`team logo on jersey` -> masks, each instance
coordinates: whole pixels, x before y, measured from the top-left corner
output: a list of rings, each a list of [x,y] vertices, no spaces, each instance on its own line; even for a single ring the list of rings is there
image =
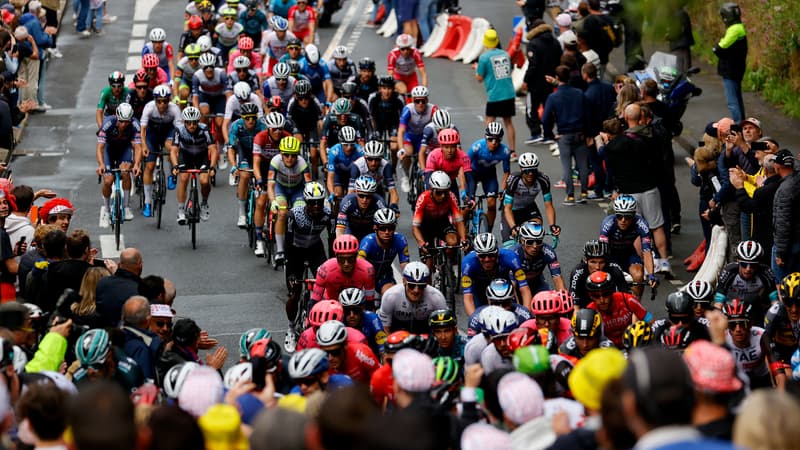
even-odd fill
[[[374,337],[376,344],[381,345],[383,345],[386,341],[387,336],[385,332],[386,331],[381,330],[376,333]]]
[[[463,276],[462,277],[462,282],[461,280],[462,288],[465,289],[470,288],[472,285],[472,281],[471,277],[465,275]]]
[[[514,276],[517,281],[522,281],[526,280],[526,275],[524,271],[525,270],[519,269],[516,272],[515,270]]]

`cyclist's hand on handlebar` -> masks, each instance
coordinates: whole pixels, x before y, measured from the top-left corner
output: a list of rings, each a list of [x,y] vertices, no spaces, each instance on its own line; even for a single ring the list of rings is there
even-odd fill
[[[516,238],[517,237],[517,233],[519,229],[519,227],[520,226],[516,225],[512,227],[510,231],[510,235],[512,238]]]
[[[266,189],[267,185],[267,182],[262,178],[260,178],[256,180],[256,185],[259,190],[261,190]]]
[[[135,164],[132,168],[131,171],[134,176],[135,177],[139,175],[141,171],[140,170],[139,164]]]
[[[559,236],[561,232],[561,227],[557,225],[554,224],[550,226],[550,230],[553,236]]]
[[[172,173],[175,177],[176,176],[178,175],[180,170],[179,166],[175,165],[172,169]]]
[[[103,166],[98,166],[97,170],[96,168],[96,173],[99,175],[103,175],[105,171],[105,167]]]
[[[470,241],[467,239],[462,239],[461,244],[462,249],[465,253],[469,251],[470,247]]]
[[[650,287],[653,288],[657,288],[659,284],[659,279],[653,274],[649,274],[648,277],[647,281]]]

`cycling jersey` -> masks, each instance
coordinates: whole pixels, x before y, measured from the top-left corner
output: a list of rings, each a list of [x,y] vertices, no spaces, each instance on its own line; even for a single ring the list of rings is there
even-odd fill
[[[147,42],[143,47],[142,52],[142,56],[147,54],[152,53],[157,55],[159,59],[159,67],[164,70],[168,77],[172,74],[169,73],[169,65],[168,63],[174,59],[174,52],[173,48],[171,44],[167,42],[162,42],[162,49],[160,53],[156,53],[152,42]]]
[[[387,207],[382,197],[376,194],[372,194],[373,200],[367,209],[363,210],[359,207],[356,193],[346,195],[341,201],[340,211],[337,217],[337,230],[344,230],[346,234],[351,234],[360,240],[367,235],[372,232],[374,216],[375,212],[379,209]]]
[[[218,44],[228,49],[235,47],[238,43],[238,39],[244,28],[239,22],[232,22],[232,24],[229,28],[226,23],[222,22],[217,24],[214,31],[217,36],[217,40]]]
[[[239,21],[244,27],[243,33],[253,39],[255,47],[258,47],[261,39],[262,31],[267,29],[269,27],[269,23],[266,14],[259,9],[249,10],[239,15]]]
[[[320,266],[316,275],[316,280],[311,297],[312,304],[324,299],[338,299],[342,290],[349,287],[355,287],[363,290],[366,302],[369,304],[374,301],[374,269],[370,263],[362,258],[357,258],[353,271],[349,274],[344,274],[339,266],[336,258],[331,258]]]
[[[465,348],[469,338],[457,333],[455,337],[453,348],[446,350],[440,347],[438,349],[436,356],[445,356],[450,357],[458,361],[460,370],[463,375],[463,370],[465,366],[464,361]]]
[[[399,47],[397,47],[390,51],[387,57],[387,70],[394,75],[405,76],[416,74],[417,68],[424,68],[424,62],[421,54],[418,49],[412,48],[411,56],[403,56]]]
[[[182,125],[182,121],[180,108],[174,103],[168,103],[167,109],[163,114],[159,112],[155,101],[151,101],[144,106],[140,123],[142,128],[147,127],[147,135],[162,136],[166,137],[173,129]]]
[[[590,274],[586,261],[581,261],[573,270],[570,276],[569,287],[569,291],[573,298],[574,304],[580,308],[585,308],[590,301],[586,287],[586,281]],[[609,273],[614,284],[616,291],[621,292],[628,292],[629,288],[622,269],[616,262],[607,262],[603,270]]]
[[[298,339],[296,352],[304,349],[313,348],[319,348],[316,339],[316,329],[310,327],[302,332]],[[351,327],[347,327],[347,342],[357,344],[367,344],[367,339],[361,331]]]
[[[411,333],[417,334],[430,333],[428,322],[429,317],[432,312],[441,309],[448,309],[447,304],[442,293],[431,285],[426,286],[421,299],[417,302],[412,302],[407,299],[404,284],[398,284],[388,289],[382,296],[378,314],[384,326],[392,332],[399,330],[405,330]]]
[[[517,244],[513,249],[517,256],[525,273],[527,281],[533,292],[538,292],[541,290],[548,290],[549,286],[544,281],[543,276],[544,268],[548,267],[550,274],[552,278],[561,277],[560,265],[556,254],[553,248],[547,244],[543,244],[537,256],[532,258],[528,256],[525,252],[522,244]]]
[[[296,4],[295,6],[290,7],[288,12],[287,19],[293,21],[292,31],[298,39],[304,40],[309,35],[310,31],[309,24],[317,22],[316,12],[313,8],[306,6],[305,10],[301,11]]]
[[[366,157],[362,156],[351,163],[350,168],[350,180],[348,189],[353,191],[355,180],[360,176],[368,176],[373,178],[378,184],[378,194],[384,196],[388,191],[396,188],[396,184],[393,173],[393,166],[389,161],[382,159],[379,168],[374,171],[370,171],[367,162]]]
[[[739,273],[738,263],[729,263],[720,271],[716,289],[715,302],[722,303],[737,298],[752,305],[754,310],[750,313],[754,324],[761,325],[763,317],[770,304],[778,300],[775,278],[771,269],[760,263],[751,280],[745,280]]]
[[[130,121],[129,125],[120,130],[117,125],[118,121],[115,115],[105,118],[97,136],[99,143],[105,144],[107,150],[111,149],[118,150],[129,147],[132,144],[141,144],[141,132],[139,120],[134,119]]]
[[[115,115],[117,106],[124,101],[127,96],[129,91],[127,87],[123,87],[119,97],[115,97],[112,92],[112,88],[109,86],[103,87],[97,107],[97,109],[103,110],[103,116],[106,117]]]
[[[455,187],[455,182],[460,170],[466,173],[472,172],[472,169],[469,158],[461,149],[457,150],[453,158],[448,160],[440,147],[427,154],[426,162],[425,173],[429,174],[435,171],[443,171],[450,177]],[[462,189],[466,189],[466,186],[462,186]]]
[[[555,346],[560,345],[574,335],[573,332],[570,319],[562,317],[559,320],[555,330],[552,329],[548,329],[550,338],[551,336],[555,341]],[[540,329],[536,323],[535,319],[530,319],[530,320],[520,323],[520,327],[526,327],[536,330]]]
[[[344,360],[343,362],[344,366],[337,369],[330,368],[330,372],[348,375],[354,382],[359,383],[368,384],[372,373],[376,371],[380,365],[379,361],[369,346],[362,344],[346,343],[345,348]]]
[[[637,316],[637,320],[641,320],[648,322],[652,322],[652,316],[636,297],[630,294],[621,292],[614,292],[611,296],[611,301],[608,309],[604,311],[599,310],[594,301],[588,304],[587,308],[596,310],[600,313],[603,323],[603,328],[605,336],[611,340],[618,348],[622,348],[622,338],[625,330],[629,325],[633,323],[633,315]]]
[[[196,43],[200,36],[209,35],[209,31],[205,29],[201,29],[201,32],[196,36],[192,34],[191,30],[184,31],[181,35],[179,41],[179,51],[183,53],[187,45],[191,44]]]
[[[226,101],[225,110],[223,118],[225,119],[234,120],[239,118],[241,114],[241,102],[236,95],[231,95]],[[250,103],[256,105],[258,109],[257,117],[259,118],[263,117],[263,110],[261,100],[255,93],[251,93],[249,98],[246,103]]]
[[[178,61],[176,68],[176,72],[179,71],[181,72],[180,79],[182,83],[191,87],[194,73],[201,69],[199,62],[195,68],[189,62],[189,58],[185,56]]]
[[[480,333],[470,337],[465,345],[463,355],[464,353],[464,362],[465,366],[480,363],[481,355],[482,351],[490,344],[485,333]]]
[[[368,102],[368,108],[371,119],[373,123],[372,128],[379,133],[396,131],[400,122],[400,115],[406,105],[399,94],[394,93],[388,100],[384,100],[381,96],[380,92],[375,92],[369,96]]]
[[[266,125],[260,121],[256,121],[254,128],[250,130],[247,129],[242,119],[236,119],[231,125],[228,136],[228,145],[236,149],[236,152],[239,157],[239,163],[246,161],[252,168],[254,142],[255,136],[266,129]]]
[[[503,357],[494,345],[487,345],[482,351],[480,357],[480,364],[487,374],[499,369],[513,369],[512,357]]]
[[[270,74],[272,68],[280,59],[280,58],[288,53],[287,45],[289,40],[297,37],[290,31],[285,31],[283,39],[280,39],[275,30],[269,30],[264,33],[261,43],[260,54],[266,55],[270,60]]]
[[[420,144],[421,148],[423,146],[430,148],[435,148],[439,147],[437,127],[431,122],[424,126],[422,134],[422,138]],[[458,131],[458,129],[452,125],[448,128]]]
[[[585,355],[581,354],[577,344],[575,336],[572,336],[559,346],[559,354],[572,358],[575,360],[581,359]],[[616,348],[613,342],[604,336],[601,335],[598,348]]]
[[[135,118],[141,121],[142,114],[145,106],[147,103],[153,100],[153,94],[151,90],[148,90],[143,98],[138,95],[136,91],[129,91],[125,99],[125,102],[131,105],[133,109]]]
[[[314,139],[318,140],[317,131],[317,126],[322,115],[322,105],[316,97],[311,97],[307,107],[303,108],[295,97],[289,101],[287,108],[287,118],[293,121],[298,130],[303,136],[305,140]]]
[[[312,87],[312,91],[321,102],[325,102],[325,94],[323,90],[323,81],[332,79],[326,62],[320,58],[319,64],[313,65],[309,64],[305,58],[300,59],[301,68],[300,73],[307,77]]]
[[[330,146],[327,150],[328,158],[327,171],[350,175],[353,162],[363,156],[363,151],[360,145],[356,144],[348,156],[345,152],[340,142]]]
[[[362,100],[366,102],[370,99],[371,94],[377,92],[379,88],[378,79],[374,74],[365,82],[361,79],[360,74],[352,77],[348,81],[354,82],[356,85],[356,95]]]
[[[468,323],[468,335],[470,337],[482,332],[482,328],[480,314],[488,305],[484,305],[475,309],[475,311],[469,316]],[[517,319],[517,323],[521,324],[526,321],[532,319],[533,316],[529,309],[522,305],[517,303],[512,303],[513,311]]]
[[[503,199],[503,205],[511,205],[515,220],[515,224],[519,225],[533,218],[541,219],[542,215],[536,202],[536,197],[541,193],[544,202],[552,202],[551,185],[549,177],[546,174],[539,172],[531,186],[526,185],[519,174],[511,175],[508,180],[506,190]]]
[[[475,141],[467,152],[468,157],[470,161],[473,174],[476,178],[496,177],[496,165],[502,162],[502,169],[504,174],[510,173],[510,149],[506,145],[501,143],[497,149],[490,151],[487,146],[486,138]]]
[[[194,158],[207,161],[208,159],[208,147],[214,144],[214,140],[208,128],[205,124],[199,123],[194,133],[190,133],[183,125],[176,128],[171,139],[172,143],[178,147],[180,155],[189,155]],[[197,167],[189,167],[197,169],[201,164],[197,164]]]
[[[149,89],[151,90],[160,85],[169,83],[169,78],[166,71],[160,67],[156,67],[156,77],[150,77],[149,84]],[[129,90],[135,90],[135,83],[132,81],[128,84]]]
[[[328,70],[335,90],[338,92],[343,84],[352,76],[358,75],[355,65],[352,60],[348,58],[344,68],[339,68],[334,58],[328,62]]]
[[[262,73],[262,59],[260,54],[251,50],[248,55],[244,55],[248,57],[250,61],[250,65],[249,68],[255,72],[257,77],[260,77]],[[228,63],[226,71],[227,75],[236,71],[233,65],[234,60],[239,56],[243,56],[241,50],[237,49],[233,49],[229,54],[228,59]]]
[[[370,262],[375,270],[376,276],[376,281],[388,276],[392,278],[392,282],[394,283],[392,264],[396,257],[401,265],[409,262],[408,242],[405,236],[401,233],[395,232],[389,245],[385,248],[380,244],[376,234],[372,233],[365,236],[360,243],[359,256]]]
[[[123,388],[124,392],[131,393],[141,386],[144,381],[144,375],[138,363],[133,359],[127,356],[122,356],[118,357],[115,355],[113,356],[115,368],[113,377],[110,380]],[[72,381],[76,386],[80,386],[84,383],[90,383],[95,380],[88,377],[88,368],[81,366],[72,374]],[[123,353],[120,349],[115,349],[115,352]],[[24,375],[35,375],[36,373],[26,374]]]
[[[274,156],[270,162],[268,178],[270,182],[274,182],[283,188],[292,189],[302,189],[306,181],[310,181],[311,176],[308,165],[302,156],[298,156],[295,165],[291,167],[287,167],[284,162],[281,154]]]
[[[782,303],[778,302],[771,305],[766,314],[764,320],[764,329],[770,340],[771,347],[776,359],[789,365],[790,360],[800,341],[800,322],[793,322],[789,317],[785,307]]]
[[[330,113],[324,117],[320,139],[322,140],[326,140],[329,147],[339,143],[338,135],[339,131],[342,126],[352,126],[356,131],[356,136],[357,140],[362,140],[365,129],[364,125],[360,117],[356,114],[350,113],[344,125],[340,125],[335,114]]]
[[[429,103],[426,106],[425,110],[421,113],[416,111],[415,104],[411,103],[404,106],[400,116],[400,125],[404,125],[406,128],[406,133],[410,135],[414,135],[421,137],[425,126],[431,122],[433,114],[438,109],[436,105]]]
[[[315,219],[311,217],[307,214],[305,206],[297,206],[290,209],[287,228],[287,242],[297,249],[308,249],[322,244],[321,234],[323,230],[330,227],[330,220],[331,212],[329,208],[325,207],[321,216]]]
[[[265,80],[262,86],[262,90],[264,98],[267,99],[277,95],[281,98],[281,103],[285,105],[293,98],[295,85],[297,80],[291,76],[288,77],[288,81],[283,89],[279,88],[277,81],[274,76],[272,76]]]
[[[382,354],[384,350],[384,346],[387,336],[382,323],[380,319],[376,313],[369,311],[363,311],[361,319],[361,331],[367,339],[367,343],[376,355]]]
[[[610,254],[609,259],[619,264],[621,267],[626,268],[633,264],[642,264],[634,245],[637,238],[640,238],[642,252],[651,252],[651,237],[649,224],[641,215],[635,214],[635,222],[625,230],[620,229],[615,215],[608,215],[602,222],[600,229],[599,240],[609,243]]]
[[[259,81],[255,71],[248,69],[248,72],[245,78],[241,78],[239,72],[235,71],[229,74],[228,75],[228,89],[233,92],[233,86],[237,83],[241,81],[246,82],[251,89],[251,93],[256,93],[260,88]]]
[[[739,347],[734,344],[730,331],[726,330],[726,342],[728,347],[731,351],[739,367],[746,372],[751,379],[765,379],[769,380],[769,369],[766,362],[766,358],[769,354],[769,346],[764,329],[759,327],[752,326],[750,329],[749,338],[745,347]]]
[[[451,221],[454,223],[463,222],[463,217],[455,195],[451,191],[444,201],[437,203],[431,196],[431,191],[427,190],[420,195],[417,200],[412,221],[412,226],[421,227],[425,222],[426,228],[434,224],[448,223]]]
[[[515,283],[518,288],[527,287],[527,282],[526,275],[522,268],[521,263],[515,252],[508,249],[503,248],[499,249],[494,270],[490,273],[484,270],[481,266],[477,253],[473,251],[466,255],[462,261],[461,269],[462,277],[461,281],[462,291],[464,295],[469,294],[473,295],[474,307],[478,307],[486,304],[486,289],[492,280],[498,278],[502,278]]]
[[[711,339],[708,329],[709,323],[707,319],[703,317],[689,321],[688,328],[690,329],[687,341],[690,343],[696,340],[711,340]],[[660,343],[661,335],[670,330],[672,324],[668,319],[664,318],[653,321],[652,326],[653,336],[654,342]]]
[[[262,176],[266,175],[268,169],[268,165],[274,157],[280,153],[279,148],[279,144],[281,139],[290,135],[287,131],[282,131],[278,139],[274,140],[270,137],[269,130],[267,129],[256,134],[253,143],[253,155],[259,155],[262,159]]]
[[[211,78],[208,78],[202,70],[199,70],[194,73],[192,80],[192,95],[198,95],[203,94],[214,97],[223,95],[231,91],[228,89],[227,76],[223,69],[215,68],[214,73]]]

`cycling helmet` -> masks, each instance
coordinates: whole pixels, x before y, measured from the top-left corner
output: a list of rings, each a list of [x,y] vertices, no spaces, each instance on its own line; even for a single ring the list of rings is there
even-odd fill
[[[531,169],[538,169],[539,165],[539,158],[535,153],[529,152],[528,153],[524,153],[519,157],[518,161],[519,165],[522,170]]]
[[[629,195],[619,195],[614,201],[613,206],[615,214],[627,214],[625,215],[635,214],[637,209],[637,201],[633,196]]]
[[[282,354],[280,345],[276,341],[269,338],[265,338],[254,342],[250,351],[250,359],[261,358],[267,363],[267,367],[275,367],[281,360]]]
[[[383,144],[379,141],[374,140],[366,143],[363,150],[364,156],[369,159],[374,159],[383,158],[384,152]]]
[[[17,374],[21,374],[25,372],[25,367],[29,361],[27,356],[23,350],[23,349],[18,346],[14,345],[12,348],[13,354],[13,362],[12,362],[14,369]],[[7,367],[7,362],[2,363]],[[8,353],[5,353],[6,357],[8,357]]]
[[[322,324],[316,331],[316,341],[319,346],[329,346],[342,344],[346,342],[347,338],[347,330],[345,325],[341,321],[333,320],[329,320]]]
[[[244,4],[247,7],[254,10],[258,8],[259,2],[259,0],[245,0]]]
[[[294,93],[299,96],[304,96],[310,94],[312,90],[311,84],[306,80],[298,80],[294,86]]]
[[[456,383],[460,377],[460,367],[458,362],[454,359],[448,356],[439,356],[432,359],[435,370],[435,380],[438,382],[448,384],[448,385]]]
[[[194,43],[186,45],[184,52],[187,58],[191,59],[193,58],[197,58],[201,55],[202,51],[199,45],[195,43]]]
[[[160,86],[156,86],[153,90],[153,97],[157,99],[160,98],[170,98],[172,93],[168,86],[164,85],[158,85]]]
[[[240,356],[244,359],[249,359],[250,349],[252,347],[253,343],[261,339],[271,338],[271,335],[269,331],[263,328],[252,328],[243,333],[240,338],[239,343]]]
[[[396,43],[397,47],[401,48],[409,48],[413,47],[414,43],[414,38],[408,34],[404,33],[399,35],[396,39]]]
[[[555,295],[557,291],[542,291],[535,294],[531,303],[531,312],[535,315],[551,315],[560,313],[562,308],[560,298]]]
[[[251,64],[250,58],[246,56],[242,55],[240,55],[233,59],[233,67],[236,69],[242,69],[249,68]]]
[[[402,273],[403,277],[407,282],[416,283],[428,283],[430,280],[430,270],[426,264],[418,261],[414,261],[407,264]]]
[[[393,77],[389,76],[381,76],[378,81],[378,85],[381,87],[389,87],[393,89],[396,85],[396,81]]]
[[[230,389],[232,388],[241,381],[251,382],[253,374],[253,366],[251,362],[242,362],[231,367],[226,371],[223,380],[224,388]]]
[[[683,351],[687,347],[690,342],[691,332],[688,327],[685,328],[678,325],[672,325],[669,329],[662,333],[660,336],[661,343],[666,349]]]
[[[300,151],[300,141],[293,136],[287,136],[282,138],[279,144],[279,150],[281,154],[288,155],[299,155]]]
[[[375,193],[377,190],[378,185],[374,178],[367,176],[362,176],[358,177],[354,183],[354,189],[356,192]]]
[[[736,3],[730,2],[726,2],[721,5],[720,10],[720,15],[725,25],[728,26],[741,22],[741,11],[739,7]]]
[[[649,345],[654,339],[652,328],[647,322],[641,320],[629,325],[625,330],[623,335],[622,342],[624,349],[629,351],[635,348],[643,347]]]
[[[162,42],[166,40],[166,33],[164,29],[160,28],[153,28],[150,32],[149,37],[150,41],[155,42]]]
[[[602,321],[600,314],[596,310],[588,308],[584,308],[577,311],[573,317],[571,323],[575,337],[594,337],[599,334]]]
[[[473,241],[473,246],[475,253],[479,255],[486,254],[493,254],[498,252],[498,246],[496,237],[491,233],[486,232],[478,234]]]
[[[266,100],[266,106],[271,109],[276,110],[280,110],[282,107],[282,99],[279,95],[274,95],[268,100]]]
[[[357,89],[357,85],[354,82],[348,81],[341,85],[341,90],[342,96],[349,98],[355,95]]]
[[[257,116],[259,111],[258,106],[254,103],[245,103],[240,106],[240,114],[242,117],[251,116]]]
[[[518,326],[516,316],[513,312],[500,308],[500,311],[498,311],[490,317],[488,321],[485,322],[485,331],[493,337],[509,333]]]
[[[502,124],[499,122],[492,122],[488,124],[484,134],[488,137],[496,137],[501,139],[504,135],[504,130]]]
[[[318,348],[311,348],[302,350],[294,354],[289,360],[288,369],[289,376],[293,379],[301,379],[311,377],[326,372],[329,367],[328,357],[326,352]]]
[[[411,91],[410,96],[413,98],[426,98],[429,96],[429,92],[427,87],[423,86],[415,86]]]
[[[753,308],[752,304],[737,298],[734,299],[726,303],[723,308],[723,311],[728,320],[744,320],[751,321],[751,313]]]
[[[609,273],[602,271],[596,271],[589,276],[586,281],[586,288],[588,292],[600,292],[604,294],[608,294],[614,291],[614,283]]]
[[[289,26],[288,21],[284,18],[278,15],[274,15],[271,20],[271,24],[273,29],[277,32],[278,31],[287,31]]]
[[[240,102],[249,100],[251,93],[251,89],[250,85],[246,82],[241,81],[236,83],[233,87],[233,91],[235,96]]]
[[[333,102],[332,109],[333,113],[337,115],[348,114],[351,112],[351,105],[349,100],[345,98],[340,98]]]
[[[359,60],[358,65],[358,69],[361,70],[367,70],[374,71],[376,68],[376,64],[374,60],[369,57],[364,57]]]
[[[598,240],[591,240],[586,242],[584,246],[584,257],[588,259],[589,258],[607,258],[609,253],[609,247],[607,242]]]
[[[285,118],[280,112],[274,111],[270,113],[265,117],[265,123],[267,128],[274,129],[282,129],[285,125]]]
[[[130,121],[134,116],[134,111],[132,106],[128,103],[125,102],[118,105],[116,109],[116,117],[118,121]]]
[[[340,292],[338,299],[341,304],[343,308],[346,307],[360,307],[365,305],[365,300],[363,290],[356,288],[346,288]]]
[[[105,363],[111,351],[111,344],[108,332],[103,329],[92,329],[82,334],[75,343],[74,349],[76,357],[82,366],[86,367],[99,365]],[[3,339],[3,344],[7,343],[11,346],[11,342]]]
[[[124,83],[125,77],[125,76],[122,72],[118,71],[112,71],[108,76],[108,80],[109,84],[120,84]]]
[[[253,39],[247,36],[241,36],[238,41],[238,47],[240,51],[244,51],[251,50],[254,48],[254,43]]]
[[[356,254],[359,249],[359,242],[357,238],[351,235],[343,235],[338,237],[334,240],[333,247],[333,253],[338,256],[339,255]]]
[[[197,9],[202,12],[213,12],[215,8],[213,4],[208,0],[203,0],[199,2],[196,2]]]
[[[308,44],[305,48],[306,59],[311,66],[315,65],[319,63],[320,59],[319,51],[316,45],[312,44]]]
[[[437,109],[434,113],[432,117],[432,122],[434,126],[437,131],[451,127],[451,117],[448,111],[443,109]]]
[[[332,57],[335,59],[345,59],[347,58],[349,53],[347,47],[343,46],[344,45],[340,45],[335,47],[332,53]]]
[[[177,399],[180,392],[187,377],[196,368],[200,366],[194,362],[184,362],[172,366],[167,372],[163,381],[163,388],[166,395],[170,398]]]
[[[203,35],[198,38],[196,42],[199,46],[201,50],[202,53],[206,53],[210,51],[212,47],[212,42],[211,38],[207,35]]]
[[[486,289],[486,298],[489,304],[511,302],[514,298],[514,287],[508,280],[500,278],[492,280]]]
[[[147,53],[142,58],[142,67],[146,69],[156,68],[159,64],[159,60],[158,56],[152,53]]]
[[[783,302],[786,302],[787,300],[796,301],[800,300],[800,272],[794,272],[783,278],[778,286],[778,292],[780,297]]]
[[[541,223],[535,222],[526,222],[519,228],[518,235],[519,240],[526,240],[530,239],[542,241],[544,238],[545,232],[543,227]]]
[[[28,318],[35,321],[44,317],[44,312],[39,306],[32,303],[21,303],[28,311]]]
[[[679,314],[680,315],[693,315],[694,300],[683,292],[678,291],[668,294],[665,304],[666,310],[669,315]]]
[[[292,37],[287,40],[287,48],[292,48],[292,47],[300,49],[302,49],[302,40],[296,37]]]
[[[237,11],[238,10],[231,7],[230,8],[230,4],[228,1],[228,6],[222,8],[219,14],[223,17],[234,17],[234,18],[238,15]]]
[[[451,179],[445,172],[441,171],[434,171],[431,175],[429,179],[429,183],[430,189],[433,189],[446,191],[450,189],[451,185]]]
[[[714,290],[709,282],[702,280],[691,281],[685,288],[684,292],[697,303],[698,302],[711,302],[714,297]]]
[[[140,69],[134,74],[133,79],[134,84],[139,83],[149,83],[150,79],[149,75],[145,69]]]
[[[376,211],[374,215],[373,220],[374,224],[378,226],[385,225],[397,225],[397,215],[395,211],[389,208],[381,208]]]
[[[748,241],[743,241],[739,242],[736,248],[737,257],[739,261],[750,262],[757,262],[762,255],[763,251],[761,244],[755,241],[750,240]]]
[[[210,53],[203,53],[199,58],[199,62],[200,66],[204,67],[215,67],[216,63],[216,56]]]
[[[303,191],[304,200],[308,201],[313,200],[323,200],[326,196],[326,192],[324,186],[318,182],[313,181],[305,184]]]
[[[440,309],[432,312],[429,316],[428,320],[428,324],[431,329],[449,328],[457,326],[457,320],[454,314],[448,309]]]
[[[290,76],[290,67],[285,63],[279,63],[274,66],[273,71],[273,76],[278,80],[282,79],[285,80]]]
[[[320,326],[324,323],[331,320],[336,320],[340,321],[344,320],[344,314],[342,306],[338,301],[332,300],[322,300],[313,305],[308,316],[308,322],[310,326],[316,328]]]
[[[290,75],[296,77],[300,71],[301,69],[300,63],[296,60],[292,59],[290,59],[285,63],[289,66],[290,70]]]
[[[181,117],[184,122],[188,121],[192,121],[196,122],[200,120],[201,116],[200,111],[196,108],[192,106],[188,106],[181,112]]]
[[[389,353],[395,353],[402,349],[410,347],[410,338],[414,336],[405,330],[400,330],[392,333],[388,335],[386,340],[385,347],[385,351]]]
[[[342,126],[338,133],[338,138],[340,143],[345,144],[351,144],[355,143],[356,139],[356,130],[351,126]]]
[[[561,314],[571,314],[574,310],[574,299],[572,295],[566,290],[557,290],[559,291],[554,291],[557,298],[561,305]]]
[[[202,28],[203,24],[202,18],[201,17],[196,15],[193,15],[189,18],[188,23],[188,28],[191,30],[197,30]]]
[[[520,348],[532,345],[537,345],[541,344],[541,339],[537,331],[531,328],[525,327],[520,327],[510,332],[506,339],[506,344],[510,351],[513,352]]]
[[[460,141],[460,135],[458,131],[454,129],[450,128],[444,128],[439,131],[438,136],[438,141],[440,145],[458,145]]]

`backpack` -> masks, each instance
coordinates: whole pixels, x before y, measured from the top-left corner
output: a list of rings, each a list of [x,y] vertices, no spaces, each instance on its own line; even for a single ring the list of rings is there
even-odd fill
[[[616,48],[622,45],[624,38],[623,27],[618,18],[609,14],[603,14],[597,16],[600,20],[600,24],[605,36],[608,38],[608,42],[612,48]]]

